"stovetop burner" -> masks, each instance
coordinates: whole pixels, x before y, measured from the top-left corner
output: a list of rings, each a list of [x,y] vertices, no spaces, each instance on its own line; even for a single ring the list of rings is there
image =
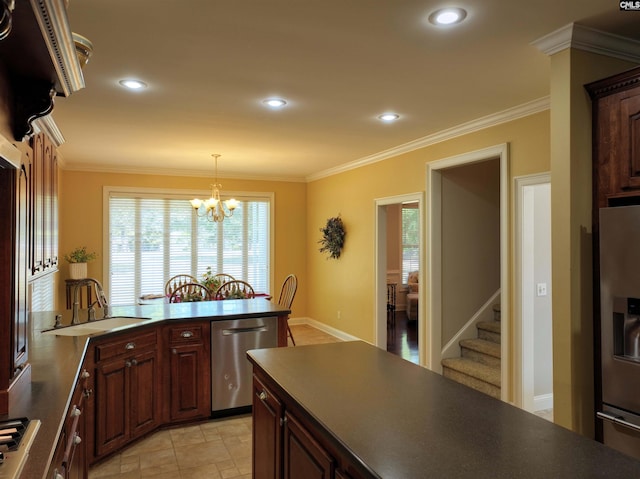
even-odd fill
[[[28,418],[18,418],[2,421],[0,421],[0,452],[15,451],[19,448],[20,443],[27,429],[29,422]]]

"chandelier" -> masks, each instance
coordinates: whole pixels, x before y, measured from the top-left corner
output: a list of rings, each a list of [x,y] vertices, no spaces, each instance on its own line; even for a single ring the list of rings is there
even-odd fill
[[[220,189],[222,185],[218,183],[217,162],[221,154],[213,154],[215,165],[215,183],[211,185],[211,197],[205,200],[201,200],[197,198],[189,200],[198,217],[206,217],[208,221],[215,222],[221,222],[226,218],[231,217],[238,205],[238,201],[232,198],[223,202],[220,198]]]

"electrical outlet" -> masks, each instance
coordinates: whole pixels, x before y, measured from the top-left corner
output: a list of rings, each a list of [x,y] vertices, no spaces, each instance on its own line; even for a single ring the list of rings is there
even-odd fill
[[[538,283],[537,286],[537,296],[546,296],[547,294],[547,283]]]

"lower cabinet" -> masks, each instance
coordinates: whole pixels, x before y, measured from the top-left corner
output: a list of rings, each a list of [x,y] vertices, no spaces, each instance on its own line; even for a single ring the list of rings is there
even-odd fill
[[[91,375],[85,368],[81,373],[72,396],[70,406],[67,412],[47,477],[54,479],[85,479],[87,475],[87,460],[85,435],[87,418],[85,408],[87,399],[92,396],[89,379]]]
[[[349,458],[340,453],[334,445],[326,442],[326,435],[298,415],[295,403],[286,403],[274,393],[275,388],[270,385],[268,379],[254,374],[253,385],[253,479],[296,479],[300,478],[319,479],[361,479],[368,477],[355,471]]]
[[[167,378],[166,387],[164,413],[165,422],[172,423],[209,417],[211,413],[210,337],[210,323],[200,321],[167,326],[163,328],[164,346],[163,352],[166,358],[163,377]]]
[[[105,338],[93,344],[95,380],[95,392],[92,410],[95,419],[94,442],[89,461],[90,463],[120,448],[135,439],[155,429],[161,422],[159,418],[159,401],[161,394],[160,374],[156,329],[150,331]]]

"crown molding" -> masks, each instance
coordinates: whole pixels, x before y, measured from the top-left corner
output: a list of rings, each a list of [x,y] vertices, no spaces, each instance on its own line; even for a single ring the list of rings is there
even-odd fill
[[[548,56],[570,48],[581,50],[633,62],[640,63],[640,41],[635,40],[572,23],[567,25],[530,43]]]
[[[56,146],[56,147],[60,147],[65,141],[65,139],[52,116],[50,114],[43,117],[40,117],[33,121],[32,124],[35,132],[42,132],[46,134]]]
[[[366,157],[344,164],[334,168],[328,169],[306,177],[307,182],[313,181],[345,172],[381,161],[422,148],[426,147],[481,130],[508,122],[550,109],[550,100],[548,96],[527,103],[450,128]]]
[[[101,165],[84,165],[65,162],[62,168],[65,171],[72,171],[92,173],[134,174],[161,176],[184,177],[207,177],[212,178],[212,174],[211,170],[193,170],[187,171],[180,169],[158,169],[154,167],[151,174],[149,167],[129,167]],[[234,173],[218,174],[218,179],[238,179],[254,181],[285,182],[297,182],[304,183],[306,179],[298,177],[280,177],[250,176],[244,173]]]

